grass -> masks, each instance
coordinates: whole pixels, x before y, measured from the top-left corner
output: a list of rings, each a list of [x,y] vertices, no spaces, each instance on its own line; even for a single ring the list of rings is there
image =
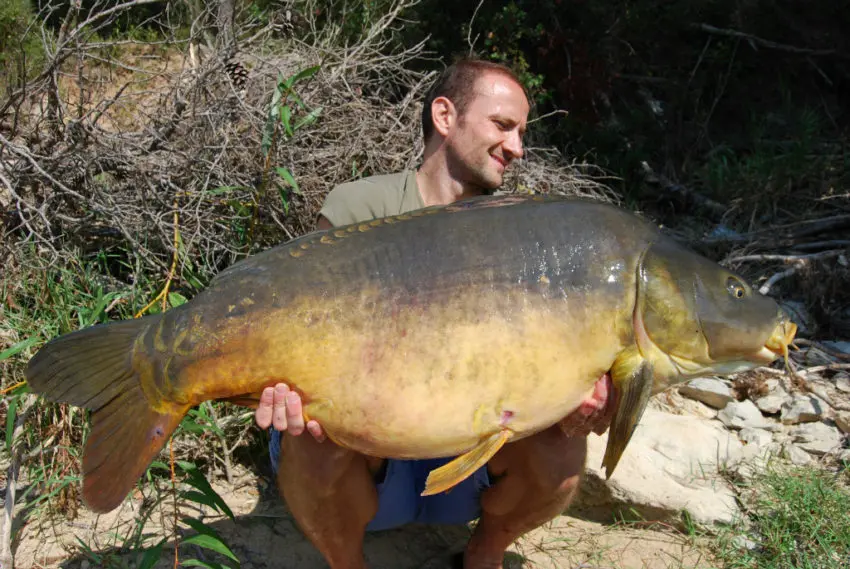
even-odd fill
[[[6,268],[0,287],[0,381],[5,405],[0,410],[0,424],[6,424],[6,443],[0,450],[5,462],[15,448],[22,461],[16,505],[29,527],[48,523],[57,516],[73,520],[79,515],[82,447],[89,430],[88,411],[38,400],[27,413],[20,433],[12,439],[12,427],[24,417],[19,411],[30,392],[23,382],[26,363],[43,343],[58,335],[106,321],[132,318],[163,285],[139,274],[131,284],[113,277],[116,263],[126,262],[126,255],[109,258],[101,252],[85,259],[80,253],[69,254],[61,265],[39,269],[36,254],[23,248]],[[137,568],[152,567],[158,559],[172,555],[162,541],[150,548],[150,531],[145,529],[153,504],[163,502],[175,508],[173,525],[189,526],[193,534],[179,540],[180,558],[188,564],[201,548],[238,562],[222,539],[199,520],[184,514],[199,505],[233,516],[205,478],[213,471],[229,473],[231,457],[249,442],[250,414],[224,403],[207,403],[185,418],[173,439],[176,490],[171,491],[169,457],[156,460],[137,486],[147,502],[125,535],[101,535],[99,548],[79,540],[77,556],[102,567],[123,567],[121,559],[127,554],[142,558]],[[158,302],[152,309],[161,310]]]
[[[850,491],[844,479],[827,471],[813,468],[800,468],[784,469],[772,468],[757,476],[741,493],[747,517],[739,526],[725,533],[717,540],[715,554],[723,569],[846,569],[850,564]],[[756,545],[749,548],[737,546],[735,538],[742,535]]]

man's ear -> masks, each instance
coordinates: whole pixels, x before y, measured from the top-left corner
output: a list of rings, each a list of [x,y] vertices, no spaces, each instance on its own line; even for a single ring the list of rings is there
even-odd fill
[[[434,129],[441,135],[445,137],[448,133],[455,125],[457,121],[457,113],[456,108],[452,102],[446,97],[436,97],[431,104],[431,112]]]

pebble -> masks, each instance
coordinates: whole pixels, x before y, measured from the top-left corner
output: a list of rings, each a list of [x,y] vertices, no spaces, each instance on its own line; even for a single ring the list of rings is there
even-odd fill
[[[770,430],[778,430],[782,428],[778,425],[765,419],[753,402],[748,399],[743,401],[733,401],[727,404],[718,414],[718,419],[726,426],[733,429],[741,429],[746,427],[759,428]]]

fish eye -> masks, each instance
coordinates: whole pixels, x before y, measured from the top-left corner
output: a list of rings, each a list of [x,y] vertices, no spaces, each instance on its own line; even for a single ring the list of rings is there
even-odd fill
[[[733,297],[737,299],[743,298],[746,294],[746,290],[743,284],[738,280],[733,277],[729,277],[726,284],[729,294]]]

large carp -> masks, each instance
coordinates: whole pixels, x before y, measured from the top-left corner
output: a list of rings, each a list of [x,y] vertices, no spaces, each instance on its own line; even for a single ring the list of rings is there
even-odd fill
[[[42,347],[28,364],[27,379],[33,390],[49,399],[91,409],[92,427],[83,456],[83,498],[93,511],[109,511],[120,503],[192,406],[206,400],[254,398],[265,387],[283,381],[302,395],[305,417],[317,419],[333,442],[368,455],[409,459],[461,455],[430,474],[424,495],[447,490],[473,472],[505,445],[550,427],[576,409],[602,375],[610,373],[616,392],[616,407],[603,464],[610,477],[651,395],[682,379],[708,374],[725,374],[768,364],[786,352],[796,330],[774,301],[753,291],[739,276],[673,242],[651,224],[620,208],[596,202],[556,198],[505,196],[480,198],[310,234],[257,254],[226,269],[190,302],[159,315],[98,325],[61,336]]]

